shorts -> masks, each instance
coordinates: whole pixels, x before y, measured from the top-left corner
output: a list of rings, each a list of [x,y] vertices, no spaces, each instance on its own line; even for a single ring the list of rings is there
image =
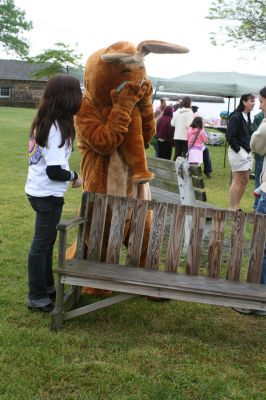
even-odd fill
[[[247,171],[252,170],[253,164],[253,157],[251,151],[249,154],[244,148],[243,150],[242,146],[237,154],[230,146],[228,152],[228,157],[232,172],[234,172]]]

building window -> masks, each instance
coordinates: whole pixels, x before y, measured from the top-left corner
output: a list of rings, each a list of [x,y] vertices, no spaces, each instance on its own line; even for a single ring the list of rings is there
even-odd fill
[[[7,87],[0,87],[0,98],[9,98],[11,95],[11,88]]]

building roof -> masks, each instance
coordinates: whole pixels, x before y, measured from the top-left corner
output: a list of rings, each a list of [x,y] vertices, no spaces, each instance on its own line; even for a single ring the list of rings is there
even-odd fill
[[[28,63],[27,61],[15,60],[0,59],[0,79],[11,80],[33,81],[37,80],[34,76],[34,73],[41,69],[47,67],[47,64]],[[83,70],[76,70],[72,68],[69,68],[69,73],[75,77],[80,80],[81,84],[83,83]],[[43,77],[38,80],[39,81],[47,82],[48,77]]]
[[[45,67],[45,64],[34,64],[26,62],[27,61],[14,60],[0,59],[0,79],[15,80],[36,80],[34,73],[39,70]],[[46,77],[44,77],[38,80],[42,81],[46,81],[49,79]]]

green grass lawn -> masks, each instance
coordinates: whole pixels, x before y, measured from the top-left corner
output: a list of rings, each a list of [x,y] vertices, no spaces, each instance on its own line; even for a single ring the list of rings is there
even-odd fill
[[[0,400],[84,399],[89,400],[261,400],[266,400],[266,358],[264,350],[266,346],[266,317],[241,316],[228,308],[173,301],[162,303],[149,302],[146,298],[138,298],[68,321],[63,331],[55,334],[49,331],[50,316],[29,312],[26,307],[27,295],[27,254],[33,231],[34,215],[26,199],[24,188],[27,171],[27,146],[29,129],[35,110],[0,108],[0,140],[1,162],[0,197],[0,247],[1,251],[0,266],[1,273],[0,312]],[[223,164],[224,149],[220,147],[210,147],[214,173],[212,179],[206,181],[208,202],[224,207],[228,207],[228,192],[230,175],[227,161],[225,170]],[[76,216],[82,191],[69,189],[65,198],[64,217]],[[252,182],[248,187],[242,206],[245,210],[252,210]],[[79,155],[76,149],[71,160],[71,167],[78,169]]]

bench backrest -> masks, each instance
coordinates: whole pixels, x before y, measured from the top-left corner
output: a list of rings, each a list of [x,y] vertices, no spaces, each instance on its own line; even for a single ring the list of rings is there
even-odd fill
[[[81,217],[84,217],[85,223],[80,227],[78,243],[78,257],[92,260],[100,261],[105,228],[105,223],[109,212],[112,218],[105,262],[111,264],[122,264],[134,266],[139,266],[146,214],[148,210],[152,210],[152,223],[149,236],[146,264],[145,268],[157,270],[162,269],[169,272],[179,272],[191,275],[206,275],[213,278],[223,276],[232,281],[244,280],[255,283],[259,283],[260,279],[266,231],[266,216],[259,214],[239,212],[232,212],[227,210],[177,205],[166,203],[139,200],[115,196],[109,196],[101,194],[84,193],[81,210]],[[191,219],[191,230],[187,253],[181,257],[183,243],[185,219],[189,215]],[[203,235],[206,217],[211,218],[212,222],[209,240],[204,254]],[[124,242],[126,220],[131,218],[131,223],[127,249],[120,253]],[[247,237],[249,238],[249,245],[247,266],[246,270],[241,270],[244,256],[243,251],[244,243]],[[225,240],[229,242],[227,254],[223,253]],[[85,244],[85,232],[90,231]]]
[[[147,156],[147,159],[149,170],[155,174],[155,178],[150,182],[150,185],[155,187],[169,191],[175,193],[180,193],[179,189],[177,176],[175,162],[173,161]],[[190,166],[190,176],[191,176],[196,200],[206,202],[207,200],[204,181],[201,166]]]

